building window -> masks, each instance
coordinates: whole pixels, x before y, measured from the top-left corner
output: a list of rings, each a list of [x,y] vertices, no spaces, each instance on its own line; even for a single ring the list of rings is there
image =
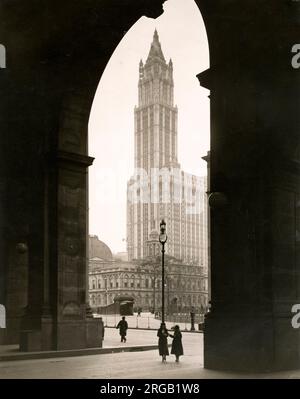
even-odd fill
[[[128,288],[128,283],[126,281],[124,284],[125,289],[126,288]]]

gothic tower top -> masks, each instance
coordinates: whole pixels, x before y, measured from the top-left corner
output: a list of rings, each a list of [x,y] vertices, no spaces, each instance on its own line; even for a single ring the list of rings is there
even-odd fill
[[[173,89],[174,89],[173,72],[173,63],[171,59],[168,64],[166,61],[161,46],[157,30],[155,30],[148,57],[145,64],[140,59],[139,68],[139,106],[142,107],[152,104],[159,103],[173,107],[174,94]]]
[[[155,29],[154,35],[153,37],[153,41],[151,45],[150,51],[147,59],[146,64],[148,64],[154,61],[161,61],[165,63],[166,63],[161,47],[161,45],[159,41],[159,38],[157,30]]]
[[[171,60],[167,63],[163,54],[157,30],[155,30],[149,54],[146,62],[140,61],[139,66],[138,97],[138,105],[135,109],[135,167],[145,169],[148,173],[152,168],[175,167],[179,167],[177,156],[177,123],[178,111],[176,106],[174,106],[174,95],[173,64]]]

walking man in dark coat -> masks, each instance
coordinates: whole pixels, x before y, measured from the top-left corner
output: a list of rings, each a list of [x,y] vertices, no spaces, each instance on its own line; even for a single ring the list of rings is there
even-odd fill
[[[120,330],[119,331],[121,338],[121,342],[126,342],[126,337],[128,326],[128,324],[126,320],[125,319],[125,315],[124,317],[123,315],[122,320],[120,320],[116,328]]]

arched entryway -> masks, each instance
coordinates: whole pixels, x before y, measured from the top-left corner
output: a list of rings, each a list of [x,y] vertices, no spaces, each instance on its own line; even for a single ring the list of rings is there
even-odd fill
[[[295,148],[299,148],[299,73],[291,67],[291,45],[297,42],[299,3],[266,0],[258,6],[251,0],[229,1],[196,0],[206,25],[210,47],[210,69],[199,76],[200,83],[211,90],[211,193],[211,215],[212,309],[206,321],[205,340],[205,366],[210,368],[263,371],[299,367],[299,332],[291,327],[291,306],[300,301],[298,286],[299,262],[297,233],[299,218],[299,168]],[[36,349],[65,349],[91,346],[96,327],[86,314],[86,241],[87,187],[86,170],[92,162],[87,152],[87,126],[90,109],[100,74],[125,31],[142,15],[157,17],[162,11],[162,1],[129,1],[125,4],[111,0],[107,8],[92,0],[84,3],[65,1],[63,5],[55,1],[49,2],[47,16],[36,13],[35,2],[28,1],[17,10],[4,7],[3,18],[11,23],[0,27],[7,51],[7,64],[11,67],[0,71],[3,76],[4,112],[0,122],[6,135],[1,137],[1,207],[4,211],[0,229],[6,251],[1,251],[1,300],[7,309],[7,328],[4,341],[17,336],[20,328],[36,332]],[[29,276],[27,302],[22,296],[26,290],[20,272],[26,264]],[[25,258],[19,259],[22,243],[29,249]]]

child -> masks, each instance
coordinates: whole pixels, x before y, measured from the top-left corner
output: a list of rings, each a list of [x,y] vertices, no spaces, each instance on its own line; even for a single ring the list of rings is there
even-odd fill
[[[173,339],[171,351],[171,354],[174,354],[176,357],[176,362],[179,362],[179,358],[182,354],[183,355],[182,336],[180,329],[178,325],[177,324],[174,328],[174,335],[169,334]]]

